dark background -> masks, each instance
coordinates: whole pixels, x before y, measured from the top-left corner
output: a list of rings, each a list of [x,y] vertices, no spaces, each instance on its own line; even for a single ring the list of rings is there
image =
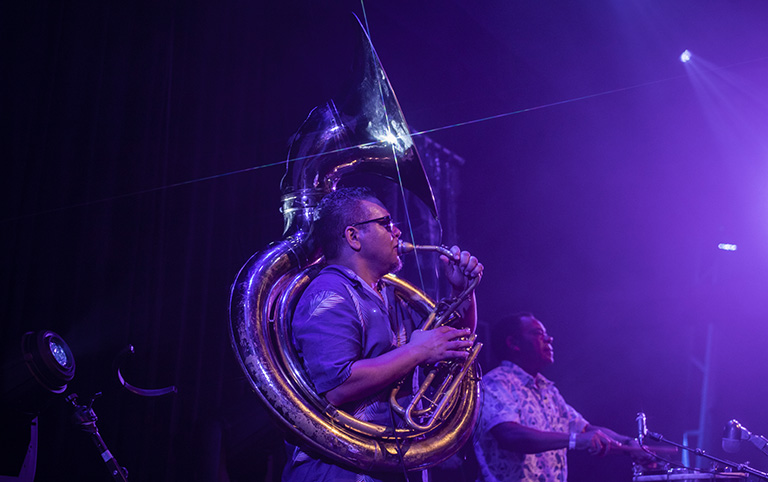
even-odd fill
[[[456,219],[441,219],[458,234],[454,242],[476,254],[487,268],[478,292],[481,335],[499,317],[518,310],[532,310],[555,337],[556,364],[545,373],[590,421],[633,436],[637,411],[646,412],[650,429],[680,443],[685,431],[698,429],[703,405],[706,437],[691,442],[715,454],[768,470],[765,456],[751,445],[732,455],[719,449],[722,426],[735,417],[756,434],[768,433],[765,411],[768,224],[768,5],[759,0],[427,1],[355,2],[4,2],[0,14],[2,42],[3,183],[0,219],[2,238],[2,337],[11,346],[25,330],[53,329],[69,343],[77,359],[77,375],[68,388],[84,397],[102,391],[94,406],[104,440],[134,481],[205,480],[223,455],[267,473],[282,444],[244,381],[228,342],[229,287],[248,256],[280,237],[279,188],[288,141],[312,107],[337,97],[349,71],[354,33],[350,11],[363,17],[410,126],[464,159],[455,176]],[[55,403],[41,415],[37,480],[108,480],[95,449],[69,422],[66,406]],[[599,460],[578,456],[571,458],[571,481],[631,481],[630,461],[621,457]],[[130,383],[150,389],[175,384],[178,394],[144,399],[119,388],[112,366],[116,354],[130,342],[137,349],[124,369]],[[678,61],[684,48],[694,53],[690,64]],[[708,390],[703,390],[707,346],[709,350]],[[736,243],[736,252],[717,250],[718,243]]]

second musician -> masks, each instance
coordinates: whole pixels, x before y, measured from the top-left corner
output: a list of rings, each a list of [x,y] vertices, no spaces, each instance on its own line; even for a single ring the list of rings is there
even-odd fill
[[[474,446],[482,482],[568,481],[566,450],[582,450],[594,455],[603,456],[609,453],[627,454],[637,463],[642,465],[654,463],[654,457],[640,446],[637,440],[604,427],[590,424],[583,416],[567,403],[553,383],[539,372],[554,363],[553,337],[548,334],[543,324],[530,313],[521,312],[500,320],[493,327],[492,338],[498,352],[504,359],[501,365],[483,376],[483,407]]]

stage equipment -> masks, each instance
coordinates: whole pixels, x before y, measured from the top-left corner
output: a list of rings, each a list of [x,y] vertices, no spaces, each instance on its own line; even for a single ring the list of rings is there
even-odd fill
[[[128,482],[128,470],[119,464],[109,449],[101,436],[96,424],[98,418],[92,407],[95,399],[101,396],[100,391],[92,396],[86,405],[79,403],[79,397],[75,392],[67,395],[66,400],[72,408],[72,422],[89,435],[101,458],[113,479],[119,482]],[[176,386],[171,386],[158,389],[147,389],[137,387],[127,382],[122,373],[122,367],[127,357],[135,351],[133,345],[127,345],[116,357],[113,363],[113,368],[116,372],[119,383],[127,390],[137,395],[145,397],[157,397],[176,392]]]
[[[127,382],[122,373],[122,366],[129,354],[133,354],[135,351],[133,345],[127,345],[117,356],[114,363],[119,383],[127,390],[137,395],[147,397],[157,397],[172,393],[177,393],[177,388],[173,385],[167,387],[154,389],[146,389],[135,386]]]
[[[97,417],[92,408],[94,400],[102,393],[96,393],[87,405],[82,405],[78,403],[78,394],[72,393],[66,397],[66,401],[72,406],[74,410],[72,419],[75,424],[80,426],[81,430],[89,434],[92,441],[96,447],[109,472],[113,479],[119,482],[127,482],[128,473],[126,468],[120,466],[110,451],[101,436],[96,425]]]
[[[737,420],[733,419],[726,424],[724,430],[724,434],[722,440],[722,446],[723,450],[729,453],[734,453],[739,451],[742,441],[749,441],[756,447],[761,450],[764,454],[768,454],[768,440],[766,437],[752,433],[744,427],[737,421]]]
[[[758,477],[764,480],[768,480],[768,474],[752,468],[746,464],[740,464],[713,456],[701,449],[689,447],[666,439],[661,434],[649,431],[644,426],[640,429],[645,432],[644,436],[653,440],[665,443],[708,459],[737,472],[707,472],[700,469],[694,471],[686,467],[670,470],[662,474],[635,474],[634,481],[641,482],[664,480],[713,480],[736,479],[745,479],[750,475]],[[738,423],[732,424],[733,420],[726,427],[726,435],[730,441],[731,436],[744,429]],[[637,418],[645,420],[645,413],[639,412]]]
[[[639,412],[636,417],[636,421],[638,429],[638,435],[637,439],[640,446],[644,445],[644,439],[647,434],[647,420],[646,416],[643,412]]]
[[[637,482],[670,481],[679,481],[683,482],[688,481],[706,481],[710,480],[723,481],[747,480],[747,473],[732,472],[704,473],[681,469],[673,469],[666,473],[660,474],[642,475],[634,476],[632,481]]]
[[[0,446],[4,447],[0,457],[0,474],[32,480],[36,470],[38,432],[37,417],[48,405],[52,400],[64,392],[75,373],[75,359],[67,343],[57,334],[51,331],[24,332],[19,344],[13,343],[4,348],[2,369],[0,373],[0,409],[3,419],[3,427],[0,431]]]
[[[368,471],[391,471],[423,469],[437,464],[454,454],[468,441],[478,416],[479,368],[471,361],[456,368],[439,368],[440,373],[449,372],[454,381],[439,392],[450,393],[438,406],[427,407],[430,413],[410,411],[414,424],[398,429],[361,421],[329,404],[314,391],[297,357],[292,342],[290,319],[300,295],[322,266],[316,243],[310,235],[317,205],[322,197],[342,185],[361,185],[366,178],[394,180],[424,203],[435,218],[437,214],[431,188],[397,101],[365,29],[360,26],[361,40],[355,71],[359,76],[356,90],[340,110],[333,101],[312,111],[293,139],[286,173],[281,183],[284,224],[283,239],[254,254],[241,269],[232,288],[230,306],[230,332],[233,349],[251,385],[278,422],[312,449],[339,462]],[[426,318],[451,318],[451,314],[442,312],[447,303],[436,303],[408,282],[388,274],[382,281],[394,287],[397,296],[409,303],[413,310]],[[423,418],[433,414],[423,427]]]
[[[10,358],[3,365],[2,391],[1,400],[7,405],[21,413],[38,414],[55,396],[64,392],[75,373],[75,360],[67,343],[58,335],[52,331],[26,332],[21,339],[20,349],[9,349]]]

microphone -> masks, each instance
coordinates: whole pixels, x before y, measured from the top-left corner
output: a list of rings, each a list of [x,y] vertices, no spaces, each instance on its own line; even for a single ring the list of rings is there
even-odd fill
[[[742,440],[750,438],[748,437],[750,436],[744,437],[745,430],[749,434],[741,425],[737,420],[733,419],[726,424],[722,440],[722,448],[725,452],[732,453],[736,453],[740,448]]]
[[[734,453],[738,451],[742,441],[747,440],[768,456],[768,439],[762,435],[753,434],[737,421],[733,419],[726,424],[722,441],[722,446],[723,450],[730,453]]]
[[[646,436],[648,432],[647,429],[647,424],[646,426],[647,421],[645,413],[639,412],[637,415],[636,419],[638,431],[638,436],[637,438],[638,442],[642,447],[643,441]]]

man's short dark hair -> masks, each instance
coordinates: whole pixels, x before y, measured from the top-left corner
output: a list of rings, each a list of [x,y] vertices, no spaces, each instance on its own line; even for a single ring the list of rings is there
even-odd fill
[[[506,342],[507,338],[511,336],[513,340],[520,341],[522,337],[522,332],[523,318],[534,318],[533,314],[529,312],[518,312],[505,317],[497,321],[493,326],[491,330],[492,338],[491,342],[494,353],[500,359],[508,359]]]
[[[381,203],[370,189],[361,187],[341,188],[324,196],[318,205],[315,226],[315,234],[326,259],[332,259],[338,256],[343,242],[343,235],[346,227],[357,222],[366,221],[362,218],[366,213],[360,202],[366,200]]]

